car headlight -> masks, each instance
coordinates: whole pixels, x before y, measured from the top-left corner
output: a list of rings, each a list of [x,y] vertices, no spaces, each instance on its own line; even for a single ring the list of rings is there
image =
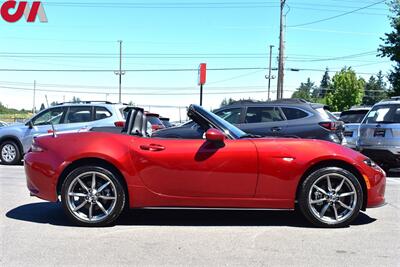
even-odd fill
[[[370,167],[375,168],[379,168],[379,167],[375,162],[368,158],[367,158],[363,160],[364,163]]]

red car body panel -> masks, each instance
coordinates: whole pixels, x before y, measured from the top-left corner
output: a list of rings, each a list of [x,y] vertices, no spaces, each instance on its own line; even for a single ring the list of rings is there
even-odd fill
[[[204,140],[143,138],[135,136],[97,132],[83,132],[79,133],[60,134],[56,137],[46,136],[36,138],[35,145],[44,148],[44,152],[30,152],[25,155],[25,166],[28,188],[32,194],[49,201],[57,201],[57,186],[60,176],[64,169],[77,160],[92,158],[107,161],[120,171],[127,185],[130,207],[159,207],[163,206],[261,208],[276,209],[294,209],[297,188],[305,172],[315,164],[328,160],[337,160],[354,166],[363,177],[368,188],[367,207],[377,206],[384,202],[385,174],[381,169],[369,167],[363,161],[366,157],[348,148],[328,142],[313,140],[275,138],[225,140],[223,146]]]

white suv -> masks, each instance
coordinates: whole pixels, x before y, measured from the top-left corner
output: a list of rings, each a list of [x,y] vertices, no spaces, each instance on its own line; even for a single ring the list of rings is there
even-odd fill
[[[38,135],[51,133],[53,128],[58,132],[63,131],[78,131],[82,129],[88,129],[92,127],[109,126],[121,126],[125,118],[124,111],[128,105],[122,104],[114,104],[109,102],[89,101],[78,103],[64,103],[53,106],[40,112],[24,123],[15,124],[8,126],[0,127],[0,159],[2,164],[11,165],[17,164],[21,161],[22,157],[29,149],[32,143],[33,137]]]

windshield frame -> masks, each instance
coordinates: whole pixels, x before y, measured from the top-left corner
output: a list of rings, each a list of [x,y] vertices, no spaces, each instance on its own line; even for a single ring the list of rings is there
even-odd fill
[[[231,139],[240,139],[247,135],[247,134],[235,126],[219,117],[219,116],[211,112],[206,110],[203,107],[193,104],[189,106],[188,111],[188,115],[194,122],[199,123],[196,119],[196,115],[207,121],[212,127],[220,130],[225,134]]]

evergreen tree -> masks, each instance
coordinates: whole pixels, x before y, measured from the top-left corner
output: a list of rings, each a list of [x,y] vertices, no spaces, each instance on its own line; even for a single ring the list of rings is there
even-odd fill
[[[329,89],[331,84],[331,80],[329,74],[329,70],[327,67],[320,83],[320,88],[315,90],[316,93],[313,92],[313,97],[318,98],[324,98],[329,91],[328,89]]]
[[[386,88],[386,84],[383,79],[383,75],[381,71],[375,76],[371,76],[368,81],[365,85],[365,94],[363,98],[363,104],[371,106],[383,99],[387,97]]]
[[[311,82],[310,78],[308,78],[306,83],[301,83],[300,85],[292,95],[292,98],[296,98],[303,99],[308,101],[312,100],[311,92],[315,91],[316,87],[314,82]]]
[[[384,35],[386,36],[380,39],[385,42],[378,48],[379,55],[382,57],[389,57],[391,61],[393,61],[395,65],[389,74],[388,79],[390,81],[392,89],[389,95],[400,95],[400,0],[391,0],[390,4],[393,15],[391,18],[391,24],[393,31]]]

